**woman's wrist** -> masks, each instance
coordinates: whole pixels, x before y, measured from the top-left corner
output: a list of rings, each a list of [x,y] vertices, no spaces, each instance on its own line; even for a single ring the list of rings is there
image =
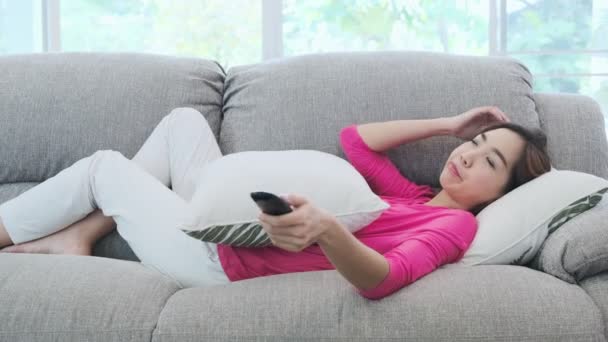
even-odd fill
[[[383,255],[359,241],[347,228],[334,217],[328,219],[334,223],[329,225],[325,233],[321,235],[321,239],[317,240],[321,249],[330,262],[342,276],[358,289],[367,290],[377,287],[387,277],[389,270],[389,263]]]
[[[454,133],[454,124],[453,117],[442,117],[437,119],[438,123],[442,128],[442,132],[444,132],[440,135],[453,135]]]
[[[324,232],[319,237],[317,241],[318,245],[327,245],[335,241],[338,236],[344,228],[340,223],[335,217],[331,215],[326,215],[322,223],[326,228]]]

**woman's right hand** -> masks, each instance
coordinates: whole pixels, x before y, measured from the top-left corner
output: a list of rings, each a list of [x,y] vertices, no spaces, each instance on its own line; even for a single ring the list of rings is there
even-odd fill
[[[455,136],[464,140],[468,140],[472,139],[484,128],[496,122],[510,122],[510,119],[497,106],[485,106],[483,107],[477,107],[469,110],[456,116],[446,118],[450,124],[451,130],[451,135]]]

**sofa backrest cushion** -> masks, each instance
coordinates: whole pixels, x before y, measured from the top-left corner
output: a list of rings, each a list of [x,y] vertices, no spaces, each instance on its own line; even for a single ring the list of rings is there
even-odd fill
[[[111,149],[119,151],[129,158],[133,157],[161,119],[175,107],[194,107],[206,117],[214,133],[219,138],[224,70],[215,62],[202,59],[135,53],[49,53],[45,54],[7,55],[0,57],[0,145],[7,148],[0,148],[0,183],[43,181],[82,158],[102,149]]]
[[[608,180],[608,140],[606,135],[605,120],[598,102],[589,96],[579,94],[557,93],[535,93],[534,96],[542,128],[548,137],[547,148],[551,158],[552,164],[555,168],[589,173]]]
[[[314,149],[345,157],[340,148],[338,136],[340,129],[350,124],[403,119],[422,119],[456,115],[477,106],[496,105],[509,115],[512,121],[530,127],[540,126],[532,95],[532,77],[527,68],[517,60],[506,57],[477,57],[415,51],[390,51],[386,52],[358,52],[303,55],[256,64],[236,66],[229,69],[226,77],[220,145],[225,154],[249,150]],[[436,136],[391,149],[387,153],[405,175],[415,182],[437,187],[442,166],[449,154],[462,140],[449,136]]]

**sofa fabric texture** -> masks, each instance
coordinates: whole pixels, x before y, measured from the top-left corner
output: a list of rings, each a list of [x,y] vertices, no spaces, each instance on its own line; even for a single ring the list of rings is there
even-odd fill
[[[539,127],[539,120],[532,97],[531,76],[526,67],[512,58],[456,56],[425,52],[386,52],[382,53],[337,53],[301,56],[265,63],[233,67],[227,71],[224,95],[223,119],[221,125],[220,145],[225,154],[238,151],[306,148],[319,150],[344,157],[337,140],[337,132],[346,125],[387,120],[435,118],[454,115],[471,108],[490,104],[499,106],[514,121],[527,126]],[[400,146],[388,152],[400,169],[417,182],[439,187],[440,165],[445,162],[450,152],[461,143],[459,139],[447,136],[439,136]]]
[[[340,149],[337,132],[348,124],[404,119],[421,119],[455,115],[477,106],[497,105],[514,121],[525,126],[542,128],[548,136],[549,153],[556,168],[580,171],[608,179],[608,148],[602,111],[593,98],[575,94],[534,93],[532,76],[524,64],[513,58],[465,56],[423,52],[392,51],[313,54],[233,67],[225,71],[219,63],[208,59],[135,53],[55,53],[0,56],[0,143],[0,201],[7,201],[97,150],[114,149],[131,159],[161,118],[177,107],[194,107],[208,120],[224,154],[253,150],[314,149],[346,158]],[[511,265],[487,265],[468,267],[446,264],[411,285],[377,302],[360,297],[336,270],[293,273],[249,279],[220,286],[181,289],[170,278],[141,266],[127,244],[115,231],[97,242],[93,256],[44,255],[0,253],[0,341],[369,341],[409,340],[421,341],[606,341],[608,322],[608,273],[603,264],[591,263],[585,271],[569,263],[573,242],[580,252],[608,229],[603,212],[559,229],[546,246],[527,267]],[[448,136],[437,136],[400,146],[386,153],[405,176],[415,182],[437,188],[441,166],[461,140]]]
[[[179,288],[173,280],[143,266],[139,263],[98,257],[78,257],[66,255],[13,254],[0,257],[1,306],[0,341],[150,341],[159,316],[167,301]]]
[[[193,58],[175,58],[157,55],[96,53],[48,53],[50,54],[12,55],[0,57],[0,111],[2,118],[0,129],[0,141],[3,146],[15,146],[0,149],[0,183],[25,182],[40,182],[56,174],[76,161],[91,154],[100,149],[111,149],[119,151],[131,159],[159,121],[175,107],[192,107],[203,113],[214,133],[219,139],[224,71],[216,62]]]

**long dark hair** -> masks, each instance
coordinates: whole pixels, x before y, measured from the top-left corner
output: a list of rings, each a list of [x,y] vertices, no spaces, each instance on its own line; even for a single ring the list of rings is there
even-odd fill
[[[477,134],[491,130],[502,128],[506,128],[511,130],[520,135],[525,141],[525,146],[522,154],[513,167],[508,180],[502,188],[499,196],[492,200],[477,205],[469,210],[472,214],[476,215],[488,205],[505,194],[525,183],[551,170],[551,161],[546,148],[547,142],[547,138],[545,134],[541,129],[535,128],[527,128],[518,124],[510,122],[499,122],[486,127],[479,131]]]

